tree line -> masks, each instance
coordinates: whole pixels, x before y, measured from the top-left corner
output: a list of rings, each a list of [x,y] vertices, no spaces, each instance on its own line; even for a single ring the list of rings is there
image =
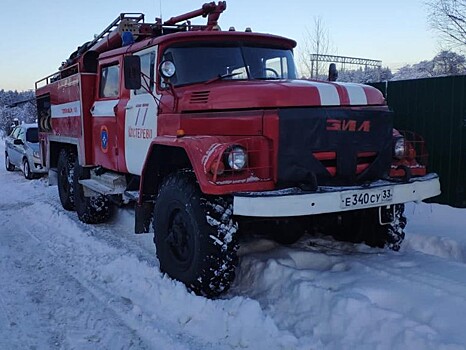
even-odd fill
[[[34,95],[33,91],[25,91],[21,92],[1,89],[0,92],[0,136],[9,134],[12,126],[15,122],[24,123],[32,123],[36,121],[37,117]]]

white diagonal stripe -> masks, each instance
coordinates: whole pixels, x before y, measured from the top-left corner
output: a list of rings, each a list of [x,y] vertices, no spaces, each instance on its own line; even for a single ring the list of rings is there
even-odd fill
[[[318,89],[322,106],[335,106],[340,105],[340,97],[336,87],[334,85],[327,83],[313,82],[315,81],[298,80],[300,81],[293,81],[307,85],[316,87]]]
[[[347,90],[350,102],[350,105],[367,105],[367,97],[365,92],[363,86],[362,86],[358,84],[346,83],[344,84],[339,84],[337,85],[343,86]]]

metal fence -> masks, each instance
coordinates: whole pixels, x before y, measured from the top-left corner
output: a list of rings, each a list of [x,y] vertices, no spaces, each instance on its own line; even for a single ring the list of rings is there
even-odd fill
[[[411,130],[423,136],[426,142],[429,153],[429,170],[439,174],[442,187],[442,195],[432,201],[458,207],[466,208],[466,76],[445,77],[371,84],[383,92],[391,109],[395,112],[395,128],[402,130]]]

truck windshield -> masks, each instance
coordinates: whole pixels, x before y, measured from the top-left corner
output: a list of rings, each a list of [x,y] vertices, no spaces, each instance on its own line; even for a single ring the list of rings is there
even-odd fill
[[[164,51],[163,60],[172,61],[176,67],[176,74],[171,80],[175,86],[204,82],[217,78],[222,79],[242,80],[269,79],[296,79],[296,73],[292,51],[287,49],[249,46],[223,46],[214,45],[208,46],[171,47]]]

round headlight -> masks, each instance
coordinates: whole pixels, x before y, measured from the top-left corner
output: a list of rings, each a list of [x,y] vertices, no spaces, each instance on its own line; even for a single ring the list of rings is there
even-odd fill
[[[40,155],[38,151],[33,151],[33,157],[38,158],[40,157]]]
[[[393,154],[395,158],[401,159],[405,156],[406,152],[405,144],[405,140],[403,137],[399,137],[397,138],[396,138],[394,143]]]
[[[227,165],[233,170],[241,170],[246,166],[248,161],[248,157],[246,151],[243,147],[239,146],[235,146],[230,148],[226,151],[227,159]]]

